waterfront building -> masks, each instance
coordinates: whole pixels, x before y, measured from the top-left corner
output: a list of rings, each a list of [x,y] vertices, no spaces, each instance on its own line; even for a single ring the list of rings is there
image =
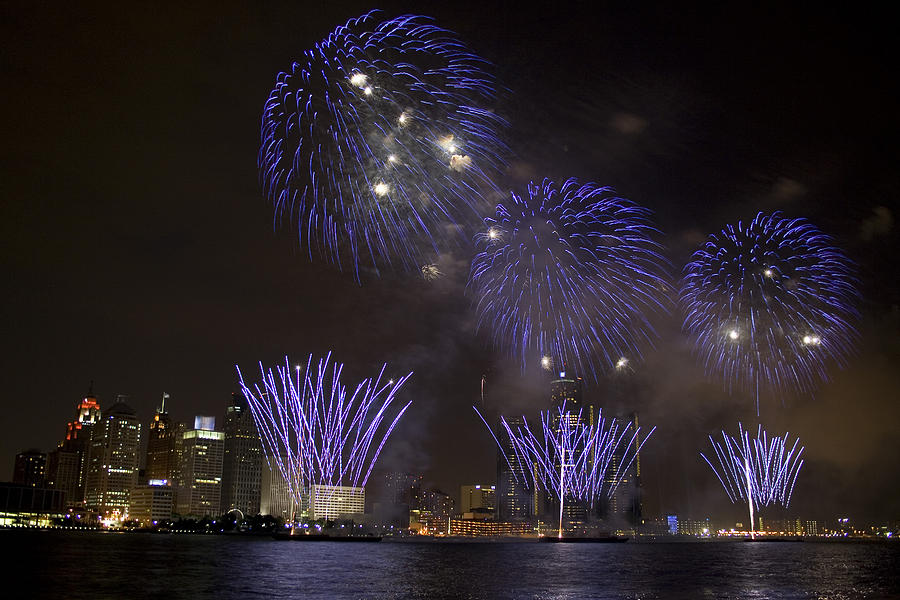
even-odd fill
[[[224,432],[215,431],[215,417],[197,416],[194,422],[194,428],[183,432],[182,439],[181,484],[177,490],[176,511],[182,516],[201,517],[218,515],[220,511],[224,449]]]
[[[138,475],[141,426],[133,409],[122,401],[124,397],[120,396],[118,402],[102,413],[102,417],[93,425],[87,458],[88,464],[85,491],[85,503],[88,508],[97,512],[102,518],[110,520],[123,520],[127,515],[131,489],[137,484]]]
[[[31,487],[44,487],[45,473],[47,459],[47,455],[36,449],[27,449],[16,455],[15,459],[13,475],[13,483]]]
[[[270,462],[262,465],[260,513],[264,515],[271,515],[282,519],[287,523],[296,512],[297,518],[308,515],[307,506],[297,506],[293,500],[288,483],[277,466]]]
[[[362,520],[365,510],[365,491],[363,487],[320,485],[310,485],[309,498],[309,518],[314,521],[322,519],[326,520],[345,519]]]
[[[224,427],[224,455],[223,464],[221,513],[238,509],[245,517],[260,513],[262,465],[263,460],[261,442],[253,417],[242,394],[233,393],[229,404],[226,408]]]
[[[534,527],[527,521],[500,521],[491,519],[473,518],[450,518],[449,523],[449,535],[453,536],[470,537],[526,536],[534,534]]]
[[[459,513],[465,513],[472,512],[473,508],[486,509],[493,513],[496,509],[496,486],[492,485],[462,485],[460,491],[460,500]]]
[[[132,490],[129,508],[129,518],[137,522],[142,527],[150,527],[172,519],[174,502],[174,489],[168,481],[151,479],[148,483],[135,486]]]
[[[24,526],[37,527],[48,527],[52,525],[54,519],[63,518],[65,510],[63,491],[6,482],[0,484],[0,527]]]

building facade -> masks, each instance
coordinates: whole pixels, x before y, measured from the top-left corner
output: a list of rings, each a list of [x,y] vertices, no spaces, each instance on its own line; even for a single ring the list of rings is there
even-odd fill
[[[472,512],[475,509],[485,509],[494,512],[496,509],[496,486],[492,485],[480,485],[462,485],[460,491],[460,499],[459,512],[463,514]]]
[[[246,404],[246,399],[240,394],[234,393],[226,410],[223,430],[225,435],[222,483],[222,495],[221,512],[238,510],[244,515],[255,515],[260,513],[262,466],[263,461],[261,442],[253,417]]]
[[[169,395],[164,393],[161,405],[157,410],[148,427],[148,438],[145,475],[146,480],[164,480],[173,484],[177,478],[177,465],[178,457],[176,451],[176,435],[180,433],[165,409],[165,401]]]
[[[529,520],[535,516],[542,499],[537,489],[530,489],[527,482],[531,481],[534,466],[521,461],[504,427],[498,425],[496,429],[499,444],[497,458],[497,486],[495,492],[495,500],[498,520],[503,521]],[[511,429],[515,430],[526,425],[525,417],[520,416],[505,418]]]
[[[44,487],[47,455],[36,449],[28,449],[16,455],[15,459],[13,475],[13,483],[30,487]]]
[[[277,466],[264,464],[262,468],[260,513],[264,515],[271,515],[282,519],[287,522],[291,520],[295,512],[299,518],[301,512],[306,512],[306,507],[298,507],[297,503],[293,501],[288,483]]]
[[[199,517],[219,515],[221,506],[222,475],[224,452],[224,432],[215,431],[215,417],[199,417],[195,418],[194,428],[184,432],[182,439],[181,484],[177,492],[176,512],[182,516]]]
[[[128,514],[130,491],[138,483],[139,454],[141,439],[141,425],[133,409],[124,402],[120,401],[102,413],[102,417],[92,427],[89,449],[85,493],[85,503],[88,508],[96,512],[105,519],[116,520],[124,520]]]
[[[170,520],[173,514],[174,500],[174,488],[164,480],[151,480],[146,484],[138,485],[132,490],[129,511],[129,518],[145,528],[153,527]]]
[[[326,520],[345,519],[361,519],[365,511],[365,491],[363,487],[319,485],[311,485],[309,493],[309,518],[314,521],[322,519]]]

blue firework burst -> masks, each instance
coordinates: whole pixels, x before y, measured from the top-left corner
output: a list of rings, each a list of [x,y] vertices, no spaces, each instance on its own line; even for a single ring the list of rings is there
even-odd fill
[[[809,392],[826,379],[829,362],[843,365],[857,338],[855,327],[858,297],[851,262],[842,251],[834,246],[831,238],[804,219],[787,219],[777,213],[769,215],[759,213],[751,222],[728,226],[718,234],[713,234],[685,268],[680,297],[685,311],[683,328],[692,338],[695,350],[708,373],[720,375],[729,389],[733,387],[756,393],[770,391],[779,396],[786,392]]]
[[[627,200],[615,196],[609,188],[568,179],[561,186],[546,178],[541,184],[530,183],[524,195],[514,194],[496,207],[496,216],[485,220],[486,231],[475,239],[479,250],[472,263],[469,286],[477,301],[477,327],[491,329],[494,344],[520,360],[523,368],[538,358],[543,366],[557,364],[596,378],[626,357],[637,356],[655,334],[647,318],[648,311],[663,308],[667,265],[654,238],[656,233],[648,219],[648,211]]]
[[[486,189],[493,189],[492,176],[501,166],[503,147],[496,134],[504,122],[489,110],[494,98],[494,84],[485,62],[465,47],[454,35],[421,16],[406,16],[378,22],[371,12],[340,26],[279,76],[263,108],[258,166],[264,193],[273,205],[277,224],[286,218],[293,222],[311,257],[317,253],[341,267],[350,266],[358,279],[360,266],[390,265],[416,270],[453,245],[469,238],[465,226],[479,223],[483,210],[478,204]]]

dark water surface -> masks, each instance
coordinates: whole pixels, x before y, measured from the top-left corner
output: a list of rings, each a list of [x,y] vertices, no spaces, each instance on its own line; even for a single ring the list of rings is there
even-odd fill
[[[835,599],[858,598],[900,598],[900,543],[852,542],[754,543],[732,542],[590,544],[486,543],[398,543],[352,544],[279,542],[263,537],[132,534],[0,530],[6,589],[15,581],[25,585],[22,591],[3,597],[79,599],[138,598],[167,599],[314,598],[531,599],[800,598]]]

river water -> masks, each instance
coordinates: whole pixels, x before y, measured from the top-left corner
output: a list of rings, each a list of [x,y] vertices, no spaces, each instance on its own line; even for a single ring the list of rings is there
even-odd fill
[[[39,531],[0,531],[8,591],[13,582],[24,582],[24,591],[3,597],[78,599],[241,599],[245,598],[536,599],[542,600],[707,598],[800,599],[900,598],[900,542],[827,542],[775,543],[714,542],[593,544],[383,542],[366,544],[300,543],[242,536]]]

